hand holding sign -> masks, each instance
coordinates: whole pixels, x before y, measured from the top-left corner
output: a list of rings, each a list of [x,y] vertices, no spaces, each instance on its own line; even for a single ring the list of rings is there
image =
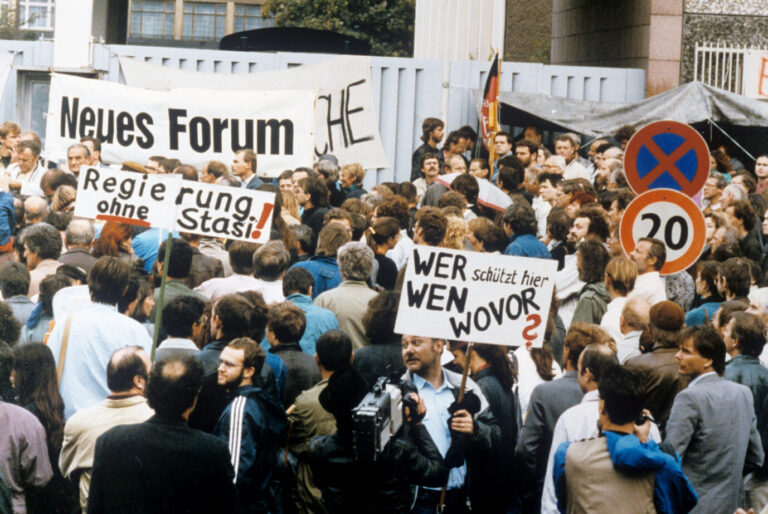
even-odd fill
[[[395,327],[395,333],[437,338],[518,346],[526,343],[538,347],[542,344],[554,285],[552,280],[557,266],[557,261],[516,257],[421,246],[416,246],[409,259]]]

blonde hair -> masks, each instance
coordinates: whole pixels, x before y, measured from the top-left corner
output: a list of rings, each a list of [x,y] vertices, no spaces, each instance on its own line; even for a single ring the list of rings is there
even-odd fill
[[[445,236],[438,247],[462,250],[466,248],[465,243],[465,239],[468,233],[467,222],[463,219],[452,215],[446,217],[447,225]]]
[[[56,189],[52,198],[51,207],[53,211],[68,211],[74,208],[74,204],[76,197],[76,189],[68,185],[62,185]]]
[[[605,270],[605,275],[610,278],[613,288],[624,297],[633,290],[638,273],[636,264],[631,260],[623,256],[615,256],[608,263]]]
[[[353,163],[345,165],[341,168],[342,173],[347,172],[353,179],[353,183],[358,184],[362,182],[365,175],[365,171],[359,163]]]
[[[282,210],[286,212],[295,218],[300,219],[298,207],[298,203],[295,196],[292,192],[288,191],[281,191],[282,206]]]

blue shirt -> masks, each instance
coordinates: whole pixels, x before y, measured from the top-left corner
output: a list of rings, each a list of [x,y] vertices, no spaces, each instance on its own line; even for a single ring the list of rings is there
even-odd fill
[[[312,257],[306,261],[296,263],[292,267],[303,268],[313,276],[314,282],[312,299],[317,298],[320,294],[341,284],[342,279],[336,258],[322,255],[318,255]]]
[[[168,234],[168,230],[163,230],[156,228],[152,228],[143,232],[134,238],[132,243],[132,247],[135,255],[144,261],[144,268],[147,273],[151,273],[153,265],[157,257],[161,242],[165,242]],[[174,239],[179,237],[177,232],[174,232]]]
[[[533,234],[525,234],[518,236],[513,233],[503,254],[508,255],[526,257],[552,259],[551,255],[544,244]]]
[[[116,307],[98,303],[92,303],[73,313],[60,389],[65,406],[65,414],[67,418],[78,411],[101,402],[110,392],[107,386],[106,368],[113,352],[126,346],[137,345],[145,349],[147,355],[151,353],[152,341],[146,329],[138,322],[118,312]],[[57,319],[48,341],[48,346],[58,364],[62,340],[66,325],[66,318]]]
[[[419,396],[425,401],[426,414],[422,422],[443,457],[445,456],[451,442],[451,437],[448,423],[451,417],[448,409],[455,400],[450,384],[443,371],[443,383],[436,391],[431,383],[413,372],[412,376],[413,384],[417,388]],[[459,467],[451,468],[446,489],[458,489],[464,485],[466,474],[466,463]]]
[[[328,330],[339,328],[338,320],[333,312],[313,304],[312,299],[308,296],[300,294],[292,294],[285,298],[287,301],[291,301],[305,313],[306,323],[306,327],[303,335],[299,343],[303,351],[309,355],[314,356],[316,352],[315,347],[317,339]]]

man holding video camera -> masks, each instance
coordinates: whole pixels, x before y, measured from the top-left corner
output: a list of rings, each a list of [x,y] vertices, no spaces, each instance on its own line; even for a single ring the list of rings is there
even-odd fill
[[[411,401],[410,406],[403,409],[403,425],[374,458],[361,449],[372,447],[368,443],[377,434],[356,432],[355,414],[363,400],[372,397],[369,385],[352,366],[352,341],[343,331],[334,330],[323,335],[318,342],[318,353],[322,367],[331,367],[333,371],[318,398],[322,407],[333,415],[336,421],[337,432],[330,436],[315,437],[311,442],[307,455],[315,482],[322,492],[322,502],[330,514],[409,513],[412,504],[411,485],[427,485],[439,488],[448,479],[448,468],[422,419],[424,415],[424,405],[414,393],[406,393]],[[392,420],[399,415],[391,411]],[[389,388],[387,395],[397,393]]]
[[[444,345],[444,340],[408,335],[402,335],[402,352],[407,370],[404,379],[414,386],[426,407],[426,414],[422,422],[451,469],[445,486],[444,513],[449,514],[469,512],[468,501],[472,499],[473,491],[467,488],[468,462],[471,471],[473,462],[493,462],[489,457],[494,448],[499,448],[501,433],[488,407],[488,404],[478,386],[468,377],[464,398],[461,404],[457,402],[462,376],[442,368],[441,357]],[[440,507],[442,492],[440,488],[419,487],[412,513],[433,514]]]

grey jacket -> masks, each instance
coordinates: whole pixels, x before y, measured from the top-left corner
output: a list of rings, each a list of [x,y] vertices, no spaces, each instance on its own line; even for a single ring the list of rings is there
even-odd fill
[[[752,393],[748,388],[713,374],[701,378],[701,380],[676,395],[666,429],[666,440],[672,444],[681,457],[683,470],[699,496],[697,507],[691,512],[704,513],[734,512],[739,506],[742,477],[744,471],[762,466],[764,455],[756,424]]]

